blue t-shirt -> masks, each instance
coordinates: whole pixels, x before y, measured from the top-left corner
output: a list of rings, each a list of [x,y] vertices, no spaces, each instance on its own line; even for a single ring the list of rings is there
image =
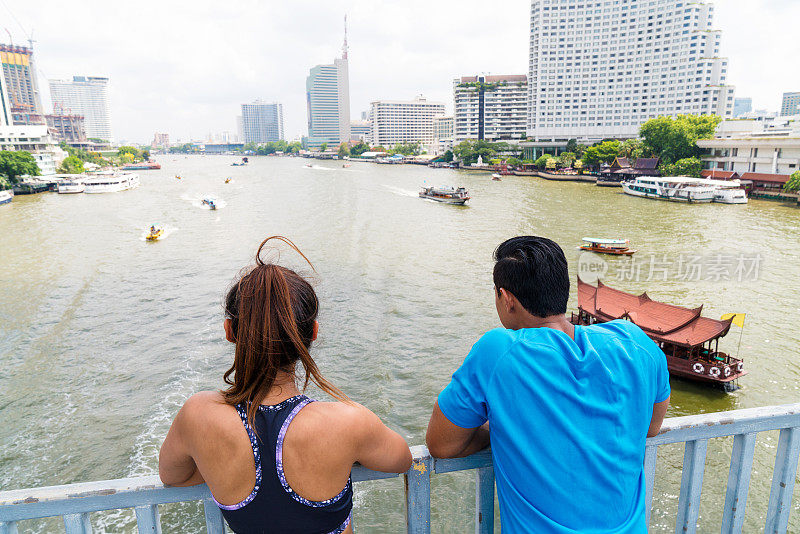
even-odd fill
[[[655,403],[665,401],[671,393],[665,354],[638,326],[621,320],[591,326],[575,327],[574,341],[563,332],[547,328],[513,330],[493,329],[479,339],[438,399],[439,407],[448,420],[462,428],[475,428],[489,420],[493,461],[504,533],[646,533],[644,462],[645,442]]]

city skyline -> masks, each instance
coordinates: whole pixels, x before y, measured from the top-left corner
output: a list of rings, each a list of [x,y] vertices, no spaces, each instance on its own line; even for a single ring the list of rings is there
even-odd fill
[[[113,17],[86,4],[66,6],[53,2],[45,9],[17,0],[8,0],[2,7],[14,44],[27,45],[27,36],[33,31],[35,54],[45,113],[52,110],[49,92],[42,80],[83,74],[109,77],[115,138],[149,143],[154,131],[170,132],[172,139],[204,138],[209,131],[236,131],[235,119],[240,104],[258,99],[284,102],[287,139],[306,134],[304,81],[310,67],[335,57],[341,45],[341,16],[349,15],[351,118],[356,119],[374,100],[401,99],[420,93],[447,104],[447,114],[452,113],[452,79],[466,72],[496,74],[527,71],[530,1],[514,0],[503,6],[503,14],[511,15],[489,28],[485,23],[485,4],[476,1],[429,3],[412,1],[403,8],[410,14],[418,8],[427,16],[385,17],[388,6],[365,2],[296,3],[289,5],[243,5],[240,13],[227,11],[210,2],[196,4],[191,12],[155,3],[131,14],[134,20],[121,29]],[[727,82],[736,87],[736,97],[753,97],[753,108],[778,111],[783,93],[800,90],[800,72],[783,67],[784,58],[794,55],[790,21],[800,15],[800,6],[786,0],[753,2],[743,6],[731,0],[715,1],[715,27],[722,31],[721,52],[730,59]],[[64,26],[89,18],[96,22],[91,32],[63,32]],[[186,24],[187,31],[174,31]],[[55,16],[42,17],[44,11]]]

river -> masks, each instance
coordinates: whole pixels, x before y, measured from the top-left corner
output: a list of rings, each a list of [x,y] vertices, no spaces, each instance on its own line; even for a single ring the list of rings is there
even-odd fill
[[[290,236],[315,265],[314,283],[321,297],[320,336],[312,351],[326,377],[378,414],[412,444],[421,444],[434,399],[480,334],[499,325],[494,308],[491,276],[493,248],[507,237],[522,234],[544,235],[558,241],[567,253],[573,282],[586,260],[577,248],[583,236],[628,238],[638,250],[639,276],[631,276],[630,259],[610,259],[607,284],[686,306],[704,305],[704,314],[716,318],[727,312],[747,312],[745,328],[733,327],[720,348],[743,357],[750,372],[730,395],[673,378],[670,416],[798,402],[800,209],[774,202],[752,200],[747,206],[675,204],[625,196],[619,189],[512,176],[495,183],[487,175],[415,166],[319,161],[257,157],[246,167],[230,167],[230,156],[163,156],[161,171],[140,171],[141,187],[118,194],[19,196],[0,210],[0,490],[98,480],[157,473],[157,450],[178,408],[194,391],[219,388],[232,359],[231,346],[222,338],[222,295],[266,235]],[[401,532],[404,524],[403,483],[397,479],[359,484],[356,488],[355,526],[358,531]],[[471,531],[474,497],[471,473],[434,477],[432,531]],[[660,448],[651,532],[673,532],[683,453],[682,444]],[[699,531],[719,530],[732,439],[709,443]],[[762,433],[757,443],[745,532],[763,529],[777,435]],[[466,185],[473,198],[466,207],[447,206],[417,198],[418,188],[424,183]],[[198,505],[162,506],[164,532],[204,532]],[[96,532],[134,532],[132,510],[92,515]],[[707,270],[700,276],[679,275],[677,264],[691,255]],[[48,532],[60,528],[55,519],[21,524],[20,532]],[[720,276],[720,255],[750,263],[747,273],[730,269]],[[165,226],[168,236],[157,243],[146,242],[143,235],[152,223]],[[284,251],[280,262],[308,273],[300,258]],[[201,198],[213,194],[220,202],[218,211],[203,210]],[[800,515],[795,502],[789,530],[800,531]],[[664,280],[658,265],[675,267]],[[577,305],[573,286],[570,309]]]

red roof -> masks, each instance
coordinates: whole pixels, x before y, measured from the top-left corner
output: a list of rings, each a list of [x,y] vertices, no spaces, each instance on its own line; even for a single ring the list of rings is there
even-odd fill
[[[790,179],[790,175],[780,174],[758,173],[750,172],[746,172],[741,175],[741,180],[749,180],[753,182],[761,182],[778,183],[782,184],[786,183]]]
[[[627,318],[640,327],[654,340],[689,347],[700,345],[708,341],[726,335],[732,320],[720,321],[701,316],[702,307],[691,309],[654,301],[645,293],[638,296],[608,287],[599,281],[597,287],[587,284],[578,278],[578,307],[601,321]]]
[[[733,179],[738,177],[738,173],[734,171],[727,171],[715,169],[711,170],[706,169],[701,171],[701,176],[705,178],[718,179],[728,180]]]

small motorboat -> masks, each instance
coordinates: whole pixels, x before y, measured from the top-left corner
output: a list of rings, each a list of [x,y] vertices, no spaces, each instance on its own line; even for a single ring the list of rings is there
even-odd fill
[[[612,239],[588,238],[584,238],[581,240],[585,243],[579,247],[581,250],[614,255],[625,255],[629,256],[635,253],[637,251],[629,248],[630,244],[629,240]]]
[[[230,177],[226,178],[224,183],[228,184],[229,183],[230,183],[232,179],[233,178]]]
[[[351,167],[351,164],[343,164],[343,168],[347,168]]]
[[[309,163],[308,163],[303,166],[306,168],[313,168],[313,165]]]
[[[179,180],[183,178],[179,175],[176,175],[175,178]]]
[[[151,226],[149,234],[146,236],[146,240],[151,241],[156,241],[162,237],[164,232],[162,228],[156,228],[155,226]]]
[[[491,176],[492,180],[495,181],[500,181],[501,179],[501,175],[497,173],[493,173]]]
[[[217,208],[214,199],[208,198],[204,199],[203,199],[202,203],[203,205],[207,205],[211,210],[216,210]]]

